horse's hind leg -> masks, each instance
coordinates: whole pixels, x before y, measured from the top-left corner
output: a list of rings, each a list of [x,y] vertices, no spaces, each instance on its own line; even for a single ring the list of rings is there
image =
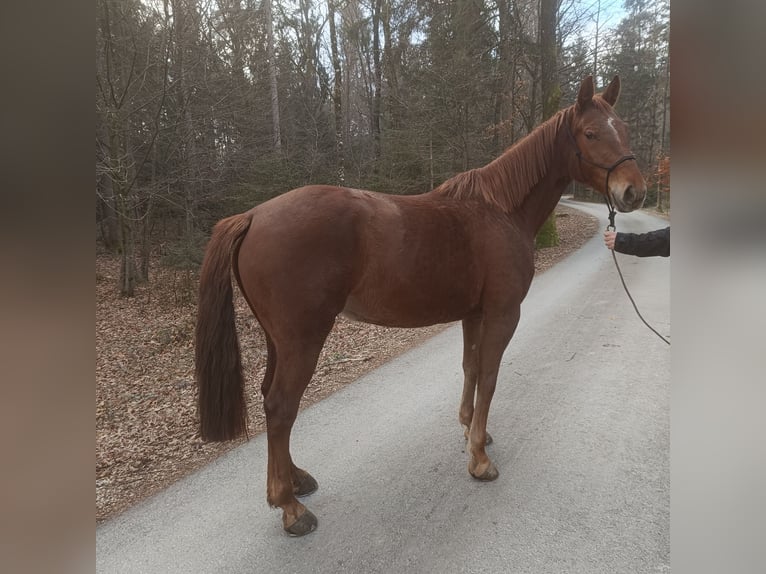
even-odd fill
[[[469,433],[474,412],[474,402],[479,370],[479,347],[481,336],[481,329],[482,319],[480,315],[475,315],[462,320],[463,336],[463,361],[464,383],[459,412],[459,421],[463,428],[466,441],[469,437]],[[493,438],[487,433],[486,444],[491,444]]]
[[[267,347],[267,364],[264,378],[261,384],[261,392],[264,400],[268,393],[272,383],[277,362],[276,348],[271,338],[268,333],[264,331]]]
[[[308,495],[316,489],[316,482],[310,474],[293,463],[289,449],[290,434],[296,418],[301,397],[312,376],[327,333],[307,339],[293,339],[285,344],[275,343],[278,358],[273,379],[264,400],[267,422],[268,456],[267,499],[271,506],[283,509],[283,527],[290,535],[299,536],[312,532],[317,527],[317,519],[305,506],[297,501],[296,496]]]
[[[318,486],[316,480],[307,472],[292,464],[291,475],[294,494],[298,497],[306,496],[317,490]],[[267,345],[267,366],[263,381],[261,385],[261,391],[264,398],[268,395],[274,377],[277,361],[276,347],[267,332],[265,334]]]

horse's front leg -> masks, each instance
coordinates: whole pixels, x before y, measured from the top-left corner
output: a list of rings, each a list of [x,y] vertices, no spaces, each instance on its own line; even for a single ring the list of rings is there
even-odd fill
[[[474,411],[474,401],[478,372],[478,362],[481,325],[481,316],[474,316],[462,320],[463,338],[463,359],[464,383],[459,412],[459,421],[464,430],[465,438],[468,439],[472,419]]]
[[[479,369],[479,349],[481,337],[481,329],[482,319],[480,315],[475,315],[462,320],[463,338],[463,360],[464,382],[459,411],[459,421],[464,431],[465,440],[468,440],[472,420],[474,412],[474,405]],[[492,436],[487,432],[486,439],[486,444],[492,444]]]
[[[476,401],[469,433],[469,446],[470,458],[468,467],[470,475],[480,480],[490,481],[498,478],[499,472],[486,453],[485,446],[489,440],[486,428],[490,404],[494,393],[501,358],[514,332],[519,320],[519,308],[514,311],[503,316],[490,318],[486,317],[483,323],[479,352]]]

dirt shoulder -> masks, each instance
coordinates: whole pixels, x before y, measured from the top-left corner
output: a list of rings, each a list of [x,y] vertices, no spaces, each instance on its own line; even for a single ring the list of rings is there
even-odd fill
[[[197,433],[193,338],[196,309],[196,274],[153,266],[151,284],[140,287],[133,299],[120,298],[115,289],[119,267],[116,258],[96,255],[96,511],[98,523],[115,515],[209,462],[242,442],[208,444],[201,441]],[[352,322],[341,317],[337,320],[321,354],[316,371],[302,400],[301,409],[319,401],[373,369],[446,328],[442,325],[419,329],[393,329]],[[266,367],[266,350],[262,331],[236,289],[235,301],[244,370],[247,377],[248,427],[251,438],[266,429],[259,387]],[[536,272],[541,273],[578,248],[598,231],[599,223],[593,218],[573,209],[561,206],[556,209],[560,246],[537,251]]]

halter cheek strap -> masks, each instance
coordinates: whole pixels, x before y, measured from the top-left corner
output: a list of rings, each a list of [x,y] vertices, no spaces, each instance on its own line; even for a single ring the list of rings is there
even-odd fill
[[[579,147],[569,124],[566,123],[567,132],[575,148],[576,155],[581,165],[583,162],[606,171],[605,182],[605,192],[604,196],[609,210],[609,224],[606,229],[615,230],[615,224],[614,220],[616,212],[612,204],[609,192],[609,179],[612,172],[620,165],[626,161],[631,160],[636,160],[636,156],[632,154],[623,156],[612,164],[607,166],[594,162],[584,157]]]

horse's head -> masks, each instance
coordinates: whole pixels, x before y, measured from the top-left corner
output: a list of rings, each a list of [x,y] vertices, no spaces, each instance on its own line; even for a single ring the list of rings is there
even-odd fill
[[[581,84],[569,125],[570,135],[574,142],[575,161],[578,167],[573,171],[574,178],[604,194],[619,212],[629,212],[642,207],[646,193],[646,185],[629,147],[629,140],[626,125],[615,113],[613,109],[620,92],[620,78],[617,75],[601,94],[594,94],[595,89],[592,77],[588,76]]]

